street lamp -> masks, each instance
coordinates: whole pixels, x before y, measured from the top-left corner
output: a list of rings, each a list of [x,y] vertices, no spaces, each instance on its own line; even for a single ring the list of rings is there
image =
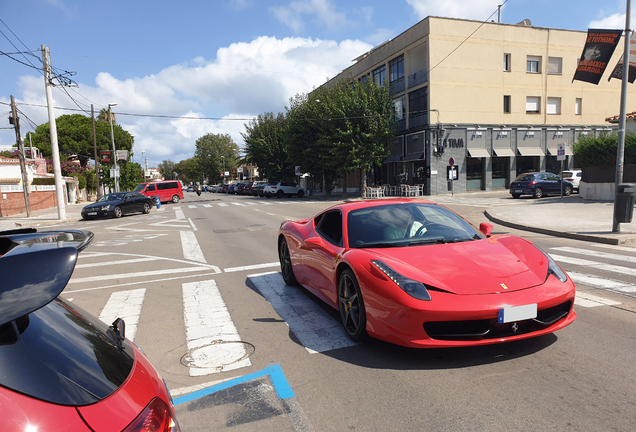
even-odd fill
[[[114,160],[115,180],[115,192],[119,192],[119,167],[117,163],[117,157],[115,148],[114,137],[112,117],[112,112],[111,107],[117,105],[117,103],[108,103],[109,111],[109,117],[111,129],[111,139],[113,155]]]

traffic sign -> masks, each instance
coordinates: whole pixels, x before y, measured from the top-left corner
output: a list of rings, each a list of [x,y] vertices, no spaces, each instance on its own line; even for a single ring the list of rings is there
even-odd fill
[[[455,162],[454,158],[451,157],[449,160],[449,166],[453,166]]]
[[[560,161],[564,161],[565,159],[565,148],[566,144],[564,143],[559,143],[557,146],[557,160]]]

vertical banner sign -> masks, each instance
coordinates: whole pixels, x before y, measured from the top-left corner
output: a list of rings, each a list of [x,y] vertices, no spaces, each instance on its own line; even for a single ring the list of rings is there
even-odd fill
[[[630,45],[629,70],[628,79],[629,83],[634,83],[636,80],[636,32],[632,32],[630,39]],[[623,69],[623,63],[624,55],[623,55],[614,69],[608,80],[609,82],[612,78],[616,78],[622,81]]]
[[[572,81],[577,80],[587,82],[598,85],[598,84],[617,45],[623,32],[622,30],[612,30],[590,29],[589,28],[586,41],[579,63]]]

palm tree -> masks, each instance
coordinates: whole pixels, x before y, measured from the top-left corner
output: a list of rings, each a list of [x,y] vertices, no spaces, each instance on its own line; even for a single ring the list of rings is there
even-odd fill
[[[115,125],[116,121],[116,115],[111,110],[104,108],[102,108],[97,118],[98,121],[104,121],[110,123],[111,117],[112,115],[112,120]]]

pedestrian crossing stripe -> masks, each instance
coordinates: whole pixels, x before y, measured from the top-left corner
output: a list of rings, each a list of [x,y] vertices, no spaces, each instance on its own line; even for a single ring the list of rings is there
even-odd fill
[[[559,255],[550,254],[553,259],[559,263],[565,263],[579,266],[583,266],[587,268],[592,268],[604,271],[615,273],[628,275],[632,276],[636,276],[636,268],[631,268],[604,263],[583,259]]]
[[[607,299],[587,293],[577,292],[574,303],[579,306],[586,307],[594,307],[607,305],[611,306],[615,305],[619,305],[622,303]]]
[[[125,323],[125,337],[132,341],[134,340],[137,331],[137,327],[142,308],[143,302],[145,297],[146,289],[143,288],[134,290],[116,292],[111,295],[100,315],[98,318],[110,326],[117,318],[123,319]]]

